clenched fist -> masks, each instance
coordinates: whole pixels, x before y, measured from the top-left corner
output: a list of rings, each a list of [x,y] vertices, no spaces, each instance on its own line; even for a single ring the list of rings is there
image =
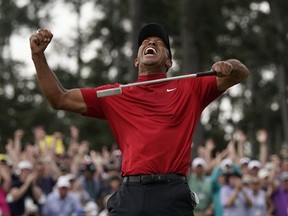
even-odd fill
[[[231,75],[233,69],[233,65],[227,61],[218,61],[220,62],[216,62],[212,67],[212,70],[217,72],[217,76],[220,77],[225,77]]]
[[[32,55],[36,55],[43,54],[46,48],[51,41],[53,37],[53,35],[49,30],[45,29],[38,29],[36,33],[32,34],[30,38],[30,43],[31,53]]]

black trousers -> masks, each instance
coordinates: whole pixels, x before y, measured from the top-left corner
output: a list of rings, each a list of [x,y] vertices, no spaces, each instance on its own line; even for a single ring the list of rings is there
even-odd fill
[[[118,191],[111,195],[108,201],[107,206],[109,212],[109,216],[193,216],[193,210],[195,205],[195,201],[193,195],[190,190],[186,180],[174,180],[169,182],[161,183],[154,183],[146,184],[126,182],[123,183]]]

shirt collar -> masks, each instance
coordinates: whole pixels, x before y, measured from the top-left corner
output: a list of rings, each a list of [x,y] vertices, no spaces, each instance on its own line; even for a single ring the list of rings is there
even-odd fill
[[[160,73],[158,74],[154,74],[144,75],[138,76],[137,82],[141,82],[145,81],[158,79],[165,78],[168,76],[164,73]]]

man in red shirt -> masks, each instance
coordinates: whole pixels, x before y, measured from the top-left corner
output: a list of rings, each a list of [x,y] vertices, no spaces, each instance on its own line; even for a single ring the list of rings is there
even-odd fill
[[[30,37],[30,42],[32,57],[37,73],[39,83],[43,93],[53,108],[70,111],[97,118],[106,119],[123,154],[123,158],[121,174],[124,179],[123,183],[118,192],[113,194],[110,198],[107,206],[111,216],[144,215],[175,215],[191,216],[193,212],[195,201],[187,183],[186,176],[190,161],[192,134],[204,108],[230,87],[242,81],[248,76],[249,72],[245,65],[235,59],[217,62],[212,66],[212,70],[217,72],[217,77],[209,76],[193,79],[184,79],[124,88],[121,95],[97,98],[96,95],[97,91],[121,86],[119,83],[93,88],[80,88],[68,90],[62,86],[47,64],[44,52],[53,37],[52,33],[46,29],[41,29]],[[135,66],[138,70],[138,82],[157,79],[166,77],[166,72],[172,65],[172,55],[168,35],[162,26],[152,23],[143,27],[139,33],[138,40],[138,53],[135,62]]]

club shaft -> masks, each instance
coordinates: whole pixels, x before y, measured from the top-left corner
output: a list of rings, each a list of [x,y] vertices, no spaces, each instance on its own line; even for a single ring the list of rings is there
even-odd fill
[[[123,93],[122,92],[122,88],[134,86],[151,84],[156,83],[165,82],[173,80],[177,80],[187,78],[191,78],[205,76],[212,76],[218,74],[214,71],[204,71],[206,72],[201,72],[185,75],[178,76],[165,78],[158,79],[145,81],[141,82],[137,82],[121,85],[117,88],[108,89],[104,90],[97,91],[97,96],[98,98],[101,97],[111,96],[119,94]]]
[[[184,75],[172,77],[158,79],[145,81],[132,83],[127,84],[123,85],[120,85],[121,88],[134,86],[150,84],[155,83],[165,82],[167,81],[183,79],[187,78],[191,78],[203,76],[209,76],[216,75],[216,72],[214,71],[207,71],[205,72],[194,73],[192,74]]]

